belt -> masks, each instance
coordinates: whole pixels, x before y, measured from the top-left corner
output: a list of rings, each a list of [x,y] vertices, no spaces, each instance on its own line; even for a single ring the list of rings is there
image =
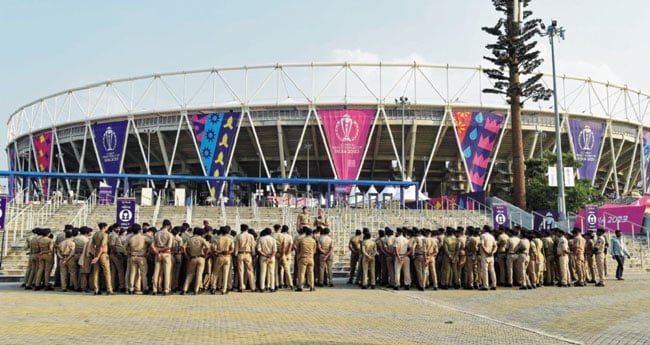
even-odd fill
[[[206,258],[204,256],[200,255],[198,256],[191,256],[190,259],[201,258]]]
[[[414,254],[414,256],[424,256],[424,254]]]
[[[249,254],[252,252],[248,251],[244,251],[242,252],[237,253],[239,254]]]
[[[132,257],[147,257],[147,255],[132,255]]]

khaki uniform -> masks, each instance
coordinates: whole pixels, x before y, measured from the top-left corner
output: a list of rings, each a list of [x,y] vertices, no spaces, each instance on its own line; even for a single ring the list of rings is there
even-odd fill
[[[504,285],[507,283],[507,272],[509,271],[507,268],[507,257],[508,259],[507,250],[507,246],[509,238],[507,234],[503,233],[498,235],[497,242],[497,251],[496,256],[499,272],[499,284]]]
[[[309,214],[305,214],[301,213],[297,216],[297,229],[304,227],[309,227],[312,223],[311,218]]]
[[[598,276],[597,283],[604,284],[605,268],[604,264],[605,260],[605,256],[604,252],[606,244],[605,236],[599,234],[596,238],[593,249],[595,256],[596,265]]]
[[[566,285],[570,282],[569,271],[569,256],[568,258],[569,251],[568,240],[563,236],[558,239],[557,253],[560,272],[560,284]]]
[[[126,251],[128,255],[129,272],[128,291],[133,292],[141,292],[140,288],[145,291],[149,290],[147,277],[148,273],[147,258],[147,251],[151,244],[151,240],[142,234],[136,234],[129,239],[126,245]]]
[[[221,289],[222,295],[227,292],[229,284],[232,259],[231,255],[234,250],[234,240],[229,236],[221,236],[215,244],[213,244],[213,250],[216,255],[216,262],[215,260],[212,281],[212,290]]]
[[[92,241],[91,237],[83,235],[77,237],[82,238],[85,242],[78,263],[80,267],[79,270],[79,274],[80,288],[85,291],[85,290],[89,289],[94,291],[95,290],[92,279],[91,280],[92,266],[91,261],[93,257],[91,253]]]
[[[383,247],[386,253],[386,263],[388,275],[388,286],[395,286],[395,268],[394,264],[395,260],[394,251],[395,235],[385,236],[384,239]]]
[[[457,265],[459,257],[460,244],[458,240],[455,236],[446,236],[443,245],[443,280],[442,282],[443,288],[452,286],[452,284],[456,285],[458,278],[458,274]]]
[[[409,288],[411,284],[410,265],[410,259],[408,255],[407,255],[409,247],[408,246],[409,241],[404,236],[395,237],[394,247],[396,254],[394,261],[394,267],[395,277],[394,286],[399,287],[401,280],[401,273],[404,277],[404,285]]]
[[[573,249],[575,268],[577,283],[579,285],[583,285],[586,283],[585,272],[585,263],[584,259],[585,243],[585,239],[579,233],[573,240],[574,249]]]
[[[305,237],[300,241],[299,248],[299,266],[297,288],[300,289],[304,286],[305,274],[307,274],[307,281],[310,289],[314,289],[314,269],[313,257],[316,250],[316,241],[311,237]]]
[[[537,270],[538,264],[538,259],[537,261],[538,253],[537,246],[535,241],[529,241],[530,243],[529,256],[529,260],[528,264],[527,271],[528,278],[532,287],[536,287],[538,283],[538,274]]]
[[[183,260],[183,250],[184,244],[181,236],[178,233],[174,238],[173,244],[171,252],[173,257],[172,278],[172,282],[171,286],[172,290],[179,289],[180,276]]]
[[[543,243],[541,239],[536,237],[532,240],[537,250],[536,255],[537,262],[535,264],[535,271],[537,275],[537,284],[540,285],[544,280],[544,273],[546,269],[544,251]]]
[[[436,267],[436,259],[438,252],[438,243],[436,238],[432,237],[427,237],[424,239],[425,245],[425,256],[426,254],[425,266],[428,270],[429,274],[429,278],[431,282],[432,287],[436,289],[438,288],[438,283]]]
[[[553,285],[554,281],[558,275],[556,272],[555,254],[553,251],[553,240],[551,236],[545,236],[542,240],[544,250],[546,270],[545,269],[544,280],[545,285]]]
[[[152,291],[155,293],[161,290],[166,294],[171,292],[171,282],[172,260],[171,250],[172,248],[174,239],[172,234],[166,228],[156,233],[151,246],[155,248],[154,254],[157,250],[158,255],[156,255],[152,280]],[[157,286],[162,279],[162,286]]]
[[[465,285],[468,289],[479,285],[477,280],[478,274],[478,257],[479,243],[480,239],[474,236],[470,236],[467,240],[465,249],[467,257],[466,262],[464,268],[465,281]]]
[[[118,233],[112,232],[109,236],[109,255],[112,281],[118,283],[119,289],[125,289],[125,274],[123,256],[125,253],[124,246],[120,237]]]
[[[288,233],[280,233],[281,237],[281,242],[282,244],[278,246],[278,252],[277,254],[278,260],[276,264],[278,267],[278,279],[276,282],[278,286],[283,286],[287,285],[293,290],[293,283],[291,273],[292,258],[291,253],[293,245],[293,240]],[[283,246],[286,250],[286,252],[282,252]]]
[[[78,275],[77,276],[77,290],[83,290],[87,289],[88,285],[88,275],[82,273],[82,267],[79,263],[82,259],[82,254],[86,245],[88,241],[87,237],[83,235],[78,235],[73,238],[75,245],[74,261],[77,268]]]
[[[466,247],[467,237],[464,235],[457,237],[459,247],[459,251],[458,260],[456,264],[456,268],[457,276],[456,280],[453,281],[456,286],[462,286],[462,277],[463,273],[462,271],[464,267],[467,260],[466,251]]]
[[[28,263],[24,276],[24,282],[26,287],[27,287],[31,286],[29,278],[31,274],[32,269],[33,269],[31,257],[31,240],[36,236],[32,234],[33,235],[30,235],[25,239],[24,248],[28,257]]]
[[[40,282],[36,283],[36,274],[37,276],[39,258],[40,250],[38,246],[38,241],[42,236],[39,235],[31,237],[29,246],[30,248],[29,264],[31,267],[30,273],[26,281],[26,287],[40,286]]]
[[[205,265],[205,255],[211,246],[202,236],[194,235],[189,240],[185,247],[185,251],[189,260],[188,263],[186,275],[182,291],[186,293],[190,285],[195,279],[194,290],[195,294],[198,294],[199,290],[203,287],[202,283],[203,273]]]
[[[259,258],[260,262],[259,287],[262,291],[267,290],[275,290],[275,256],[278,250],[276,240],[271,236],[267,235],[260,238],[257,245],[257,250],[260,256]]]
[[[243,291],[245,287],[245,275],[248,279],[248,286],[255,292],[255,274],[253,268],[252,255],[255,249],[255,241],[252,235],[247,232],[241,232],[235,239],[235,253],[237,257],[237,266],[239,286],[240,291]]]
[[[97,231],[93,236],[91,240],[91,248],[94,248],[94,253],[103,252],[98,258],[98,261],[92,265],[92,286],[97,294],[100,290],[99,281],[99,272],[102,270],[106,286],[107,293],[113,292],[113,289],[111,277],[110,264],[108,256],[108,235],[102,231]],[[98,254],[95,254],[94,257]]]
[[[37,270],[35,281],[35,286],[49,286],[50,277],[52,269],[54,262],[54,245],[53,241],[49,238],[45,236],[40,236],[37,242],[37,246],[39,251],[38,257],[38,261]]]
[[[595,243],[593,238],[585,239],[585,254],[586,268],[585,273],[588,274],[589,282],[595,282],[596,272],[595,260],[594,253],[594,243]]]
[[[386,262],[386,256],[384,253],[384,240],[385,236],[376,240],[376,248],[378,253],[377,258],[377,264],[379,272],[375,273],[379,276],[380,285],[384,286],[388,284],[388,270]]]
[[[495,289],[497,284],[496,279],[496,275],[494,269],[494,262],[493,253],[491,252],[492,248],[496,246],[495,238],[489,233],[485,232],[480,236],[481,244],[481,272],[482,278],[483,288],[488,288],[488,286]],[[492,286],[489,286],[489,282],[491,282]]]
[[[74,289],[78,289],[77,276],[77,264],[74,258],[75,252],[75,243],[72,238],[68,238],[59,244],[57,254],[60,260],[61,268],[60,272],[61,276],[61,286],[64,291],[69,287],[74,287]]]
[[[320,240],[318,244],[320,253],[320,260],[319,281],[322,285],[324,282],[325,274],[327,271],[327,281],[331,286],[333,283],[333,274],[332,270],[333,260],[333,254],[332,252],[326,260],[325,256],[333,250],[333,242],[332,238],[328,235],[321,235]]]
[[[512,286],[514,281],[519,281],[520,277],[518,277],[518,272],[515,268],[515,263],[518,258],[518,253],[515,251],[520,241],[519,237],[514,236],[509,238],[506,247],[506,251],[507,255],[506,264],[507,273],[506,277],[507,279],[506,283],[510,286]]]
[[[517,245],[514,250],[516,254],[517,258],[515,263],[518,274],[518,282],[521,287],[528,287],[532,286],[532,285],[527,274],[527,270],[530,259],[530,241],[526,238],[522,238]]]
[[[362,238],[361,240],[361,235],[355,235],[350,238],[349,243],[349,247],[351,251],[350,256],[350,270],[349,281],[350,283],[354,282],[355,274],[359,262],[361,245]]]
[[[426,286],[426,245],[424,236],[420,235],[413,238],[413,263],[415,270],[419,288],[423,290]]]
[[[377,253],[376,244],[374,240],[371,239],[367,239],[362,242],[361,246],[362,258],[362,286],[365,287],[369,285],[374,288],[376,280],[375,273],[375,257]]]

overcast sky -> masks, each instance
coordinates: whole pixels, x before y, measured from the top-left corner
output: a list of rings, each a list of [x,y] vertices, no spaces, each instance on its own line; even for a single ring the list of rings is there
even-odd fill
[[[489,52],[483,47],[493,38],[479,29],[483,26],[492,26],[498,19],[489,0],[414,0],[386,1],[382,0],[274,1],[65,1],[0,0],[0,39],[2,46],[0,57],[0,106],[1,118],[0,133],[5,134],[7,117],[22,105],[55,92],[103,80],[154,73],[212,67],[294,62],[359,61],[398,61],[470,65],[489,64],[481,58]],[[566,38],[556,49],[558,73],[592,78],[622,84],[650,92],[648,66],[650,30],[646,24],[650,13],[650,2],[639,0],[610,1],[598,0],[533,0],[529,8],[547,23],[554,19],[567,30]],[[550,72],[550,49],[545,38],[539,46],[546,61],[540,69]],[[0,169],[8,168],[3,143],[0,158]]]

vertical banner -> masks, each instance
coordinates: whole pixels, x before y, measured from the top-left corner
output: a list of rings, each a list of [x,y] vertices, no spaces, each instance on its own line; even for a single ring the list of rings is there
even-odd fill
[[[8,198],[6,195],[2,195],[1,197],[0,195],[0,232],[5,232],[5,224],[6,216],[5,218],[7,207]]]
[[[105,182],[100,182],[99,191],[99,204],[102,205],[106,205],[111,204],[113,203],[113,199],[112,188],[110,185],[103,183]]]
[[[227,167],[234,143],[234,138],[241,116],[241,112],[229,112],[229,113],[195,114],[191,116],[192,125],[196,141],[201,157],[202,163],[208,176],[213,176],[217,177],[225,175]],[[210,181],[210,191],[213,198],[220,192],[222,183],[217,181]]]
[[[492,206],[493,226],[495,230],[502,226],[504,227],[508,227],[508,208],[507,204],[493,204]]]
[[[584,215],[586,230],[589,231],[596,231],[598,227],[598,207],[595,205],[586,205],[585,208],[585,217]]]
[[[366,110],[319,110],[318,113],[322,123],[329,148],[336,171],[338,179],[345,180],[356,180],[359,172],[361,168],[360,164],[368,138],[368,134],[374,118],[376,110],[364,109]],[[352,187],[348,187],[348,192]]]
[[[579,169],[579,178],[593,180],[595,176],[598,163],[598,156],[601,144],[604,127],[604,122],[576,119],[570,118],[569,123],[570,131],[574,149],[574,155],[576,160],[580,161],[582,165]]]
[[[116,222],[120,227],[127,228],[131,226],[135,223],[136,199],[134,198],[117,198],[116,201]]]
[[[10,148],[9,156],[10,162],[9,168],[10,167],[11,172],[17,171],[16,152],[15,147],[13,144]],[[10,201],[14,199],[15,193],[15,177],[13,176],[9,176],[8,181],[8,189],[9,199]]]
[[[473,192],[482,191],[492,150],[496,141],[498,134],[502,127],[504,120],[504,115],[496,113],[470,112],[454,112],[457,137],[467,169],[472,187]]]
[[[38,167],[38,172],[49,172],[51,163],[52,141],[52,131],[48,132],[42,133],[41,134],[33,138],[33,142],[36,155],[36,160]],[[47,178],[41,179],[42,183],[42,192],[44,199],[42,200],[47,200],[49,195],[48,182]]]
[[[643,160],[641,163],[641,169],[644,169],[645,173],[645,184],[643,185],[645,189],[645,193],[648,193],[649,188],[648,183],[650,180],[650,132],[646,131],[643,131]]]
[[[538,231],[547,230],[551,230],[554,226],[555,222],[559,219],[559,214],[557,210],[554,209],[550,210],[535,211],[534,216],[534,229]]]
[[[95,124],[93,130],[101,164],[103,168],[103,172],[107,174],[116,174],[120,173],[120,168],[127,132],[128,120],[121,121]],[[111,188],[111,194],[114,198],[117,194],[116,191],[118,179],[114,178],[105,178],[106,182]]]

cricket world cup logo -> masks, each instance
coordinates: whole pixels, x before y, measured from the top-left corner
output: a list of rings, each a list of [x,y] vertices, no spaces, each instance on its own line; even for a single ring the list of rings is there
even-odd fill
[[[114,130],[109,126],[104,133],[102,139],[102,143],[104,148],[106,152],[112,152],[116,149],[117,141],[117,136]]]
[[[352,142],[356,140],[359,134],[359,126],[357,122],[351,118],[348,114],[344,114],[342,118],[336,123],[335,132],[337,138],[342,142]]]
[[[584,151],[591,151],[593,148],[595,140],[594,139],[594,134],[589,125],[585,125],[583,129],[580,131],[578,139],[579,145],[581,150]]]

